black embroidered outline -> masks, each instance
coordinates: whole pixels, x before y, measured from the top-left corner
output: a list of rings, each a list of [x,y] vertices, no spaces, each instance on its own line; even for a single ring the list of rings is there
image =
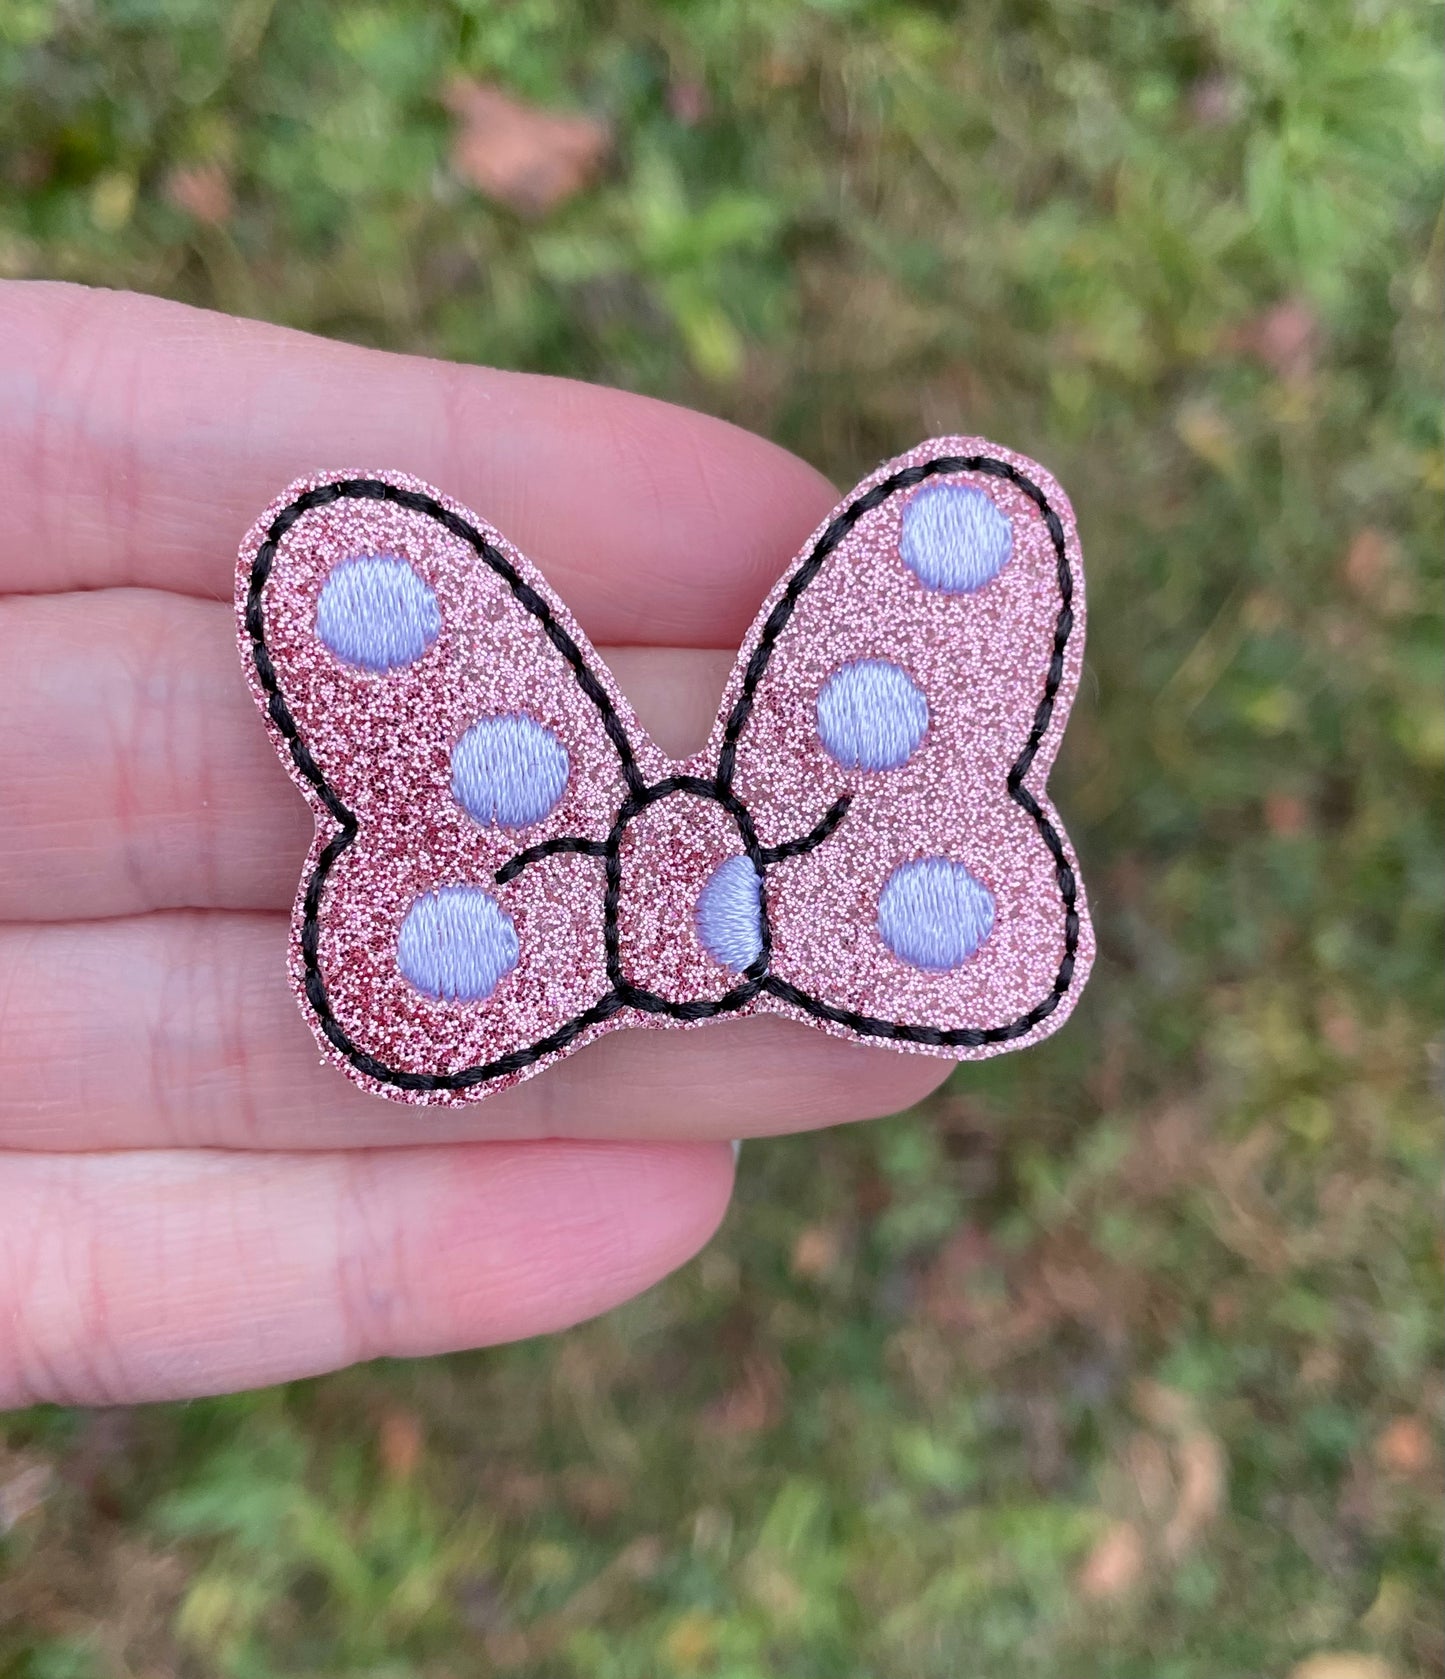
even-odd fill
[[[327,1040],[364,1076],[404,1091],[459,1091],[518,1072],[567,1047],[581,1034],[627,1008],[691,1022],[735,1012],[763,991],[799,1011],[866,1037],[937,1047],[979,1048],[1024,1037],[1055,1011],[1072,981],[1080,932],[1076,879],[1059,834],[1024,783],[1051,722],[1073,625],[1073,576],[1063,524],[1040,488],[1009,462],[990,456],[941,456],[896,472],[858,496],[836,515],[790,578],[764,624],[725,726],[715,777],[671,776],[647,785],[638,769],[628,736],[605,689],[547,602],[497,547],[462,517],[434,498],[375,478],[341,479],[304,492],[274,518],[251,564],[244,617],[266,710],[300,772],[339,827],[318,856],[304,894],[301,942],[305,996]],[[763,880],[768,866],[821,845],[845,818],[851,795],[840,797],[809,834],[774,847],[761,847],[748,809],[733,791],[737,749],[772,654],[803,593],[856,522],[892,496],[937,476],[968,472],[1011,481],[1039,508],[1055,550],[1060,601],[1045,684],[1027,740],[1005,779],[1009,795],[1030,816],[1053,860],[1064,913],[1065,951],[1051,989],[1040,1003],[1011,1023],[993,1028],[939,1028],[886,1020],[826,1003],[770,973],[771,937],[765,891],[760,892],[762,948],[758,957],[721,999],[676,1003],[634,984],[621,971],[618,922],[621,892],[621,841],[627,825],[638,812],[672,793],[689,793],[720,804],[735,821],[746,852]],[[262,598],[281,540],[303,514],[344,498],[389,502],[437,521],[476,552],[539,623],[593,705],[616,752],[628,791],[605,842],[573,837],[545,841],[516,854],[494,876],[502,884],[542,857],[573,852],[603,859],[605,867],[604,932],[610,989],[596,1003],[533,1044],[452,1074],[422,1074],[391,1068],[353,1043],[332,1012],[319,967],[320,901],[326,877],[360,830],[357,819],[325,779],[285,702],[266,643]]]

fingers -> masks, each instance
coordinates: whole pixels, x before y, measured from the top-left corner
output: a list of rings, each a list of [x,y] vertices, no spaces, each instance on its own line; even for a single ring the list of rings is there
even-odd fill
[[[0,783],[12,791],[0,807],[0,919],[25,920],[121,914],[174,904],[280,908],[290,901],[313,827],[309,810],[282,770],[240,676],[231,612],[228,607],[139,589],[5,601],[0,612]]]
[[[365,1095],[321,1059],[286,986],[284,917],[193,913],[0,930],[0,1148],[45,1150],[184,1147],[318,1149],[486,1138],[727,1138],[802,1129],[891,1113],[922,1099],[950,1071],[950,1063],[837,1041],[796,1022],[769,1019],[716,1022],[691,1031],[615,1031],[530,1080],[466,1109],[418,1108]]]
[[[509,1135],[732,1137],[869,1117],[916,1102],[947,1070],[940,1062],[868,1051],[780,1021],[730,1022],[699,1033],[618,1033],[477,1110],[423,1111],[367,1098],[321,1062],[284,984],[284,915],[138,915],[133,912],[174,904],[289,907],[310,835],[310,815],[276,762],[236,670],[229,608],[145,589],[8,601],[0,616],[0,786],[0,917],[53,924],[0,932],[0,1146],[66,1148],[190,1145],[309,1148]],[[731,656],[698,651],[627,648],[608,659],[663,748],[683,754],[704,738]],[[85,915],[121,918],[86,926]]]
[[[721,422],[645,398],[567,381],[383,354],[143,297],[55,284],[8,282],[0,291],[0,591],[46,592],[134,584],[212,597],[229,597],[236,545],[254,517],[292,478],[321,468],[408,469],[475,508],[535,560],[594,640],[693,646],[734,645],[779,572],[835,498],[822,477],[784,450]]]
[[[230,607],[150,590],[128,589],[0,601],[0,856],[0,921],[120,915],[167,907],[284,908],[291,903],[313,829],[310,812],[282,770],[242,679]],[[619,649],[605,656],[662,749],[685,754],[705,740],[732,659],[730,654],[671,649]]]
[[[727,1147],[536,1144],[412,1148],[374,1153],[228,1155],[188,1152],[0,1158],[0,1408],[46,1401],[93,1404],[194,1396],[277,1382],[380,1356],[417,1356],[555,1331],[608,1308],[649,1286],[694,1253],[717,1227],[731,1190],[732,1158]]]

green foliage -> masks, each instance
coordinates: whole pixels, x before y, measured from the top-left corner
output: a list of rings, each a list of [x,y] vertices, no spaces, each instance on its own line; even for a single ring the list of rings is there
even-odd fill
[[[1040,1051],[962,1071],[941,1099],[884,1125],[746,1148],[739,1205],[712,1251],[646,1301],[559,1341],[111,1420],[38,1414],[10,1425],[10,1446],[67,1471],[47,1503],[0,1544],[0,1675],[86,1679],[129,1673],[650,1675],[1177,1679],[1279,1674],[1318,1649],[1373,1650],[1404,1679],[1445,1665],[1438,1624],[1440,1301],[1437,1231],[1441,874],[1439,50],[1429,6],[1353,0],[1196,0],[1166,8],[1061,0],[729,0],[201,5],[198,0],[10,1],[0,14],[0,270],[138,287],[375,343],[605,380],[695,403],[770,432],[845,480],[931,430],[980,430],[1042,457],[1075,495],[1091,573],[1090,665],[1056,787],[1093,889],[1103,957],[1075,1024]],[[461,74],[612,123],[617,152],[602,179],[535,224],[485,202],[451,173],[444,87]],[[175,184],[187,169],[224,183],[219,215],[197,216]]]

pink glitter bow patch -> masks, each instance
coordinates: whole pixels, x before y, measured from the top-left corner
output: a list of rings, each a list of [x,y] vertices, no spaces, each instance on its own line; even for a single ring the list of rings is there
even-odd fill
[[[768,598],[743,643],[706,749],[685,762],[667,760],[647,737],[609,671],[537,571],[496,529],[415,479],[391,472],[322,474],[294,483],[260,518],[242,545],[237,576],[238,634],[249,683],[284,764],[314,809],[317,828],[295,905],[289,961],[294,993],[326,1056],[370,1092],[412,1102],[462,1104],[520,1081],[615,1025],[693,1026],[722,1015],[779,1012],[844,1037],[967,1060],[1040,1040],[1068,1016],[1092,963],[1093,939],[1073,852],[1043,788],[1080,675],[1084,579],[1071,509],[1057,484],[1033,462],[973,437],[923,443],[869,476],[818,529]]]

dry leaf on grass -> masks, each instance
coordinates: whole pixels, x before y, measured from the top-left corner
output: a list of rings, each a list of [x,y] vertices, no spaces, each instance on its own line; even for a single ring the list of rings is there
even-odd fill
[[[800,1231],[794,1242],[791,1257],[791,1270],[794,1277],[814,1281],[822,1280],[835,1271],[840,1261],[842,1249],[842,1238],[836,1227],[828,1225],[810,1225]]]
[[[377,1451],[382,1470],[387,1479],[399,1483],[405,1483],[415,1475],[424,1451],[424,1433],[420,1418],[411,1410],[394,1408],[387,1411],[380,1420],[377,1433]]]
[[[177,166],[166,176],[163,189],[167,201],[196,220],[210,226],[222,226],[230,221],[234,208],[231,184],[225,171],[218,163]]]
[[[39,1510],[52,1491],[55,1476],[48,1465],[31,1463],[19,1466],[10,1471],[0,1464],[0,1538],[9,1533],[25,1519]]]
[[[1205,76],[1197,81],[1189,91],[1188,110],[1193,121],[1203,128],[1224,128],[1236,119],[1248,101],[1246,91],[1241,81],[1219,74]]]
[[[1289,1679],[1395,1679],[1394,1670],[1381,1658],[1356,1652],[1323,1652],[1305,1659],[1290,1671]]]
[[[1113,1601],[1129,1593],[1138,1583],[1143,1573],[1146,1559],[1144,1539],[1133,1523],[1120,1521],[1110,1526],[1097,1541],[1082,1565],[1077,1578],[1077,1588],[1081,1596],[1092,1601]]]
[[[1203,1424],[1193,1399],[1187,1393],[1144,1379],[1134,1386],[1134,1407],[1150,1429],[1136,1434],[1125,1447],[1124,1463],[1133,1511],[1132,1519],[1115,1519],[1101,1534],[1081,1566],[1074,1584],[1081,1599],[1103,1602],[1115,1601],[1133,1590],[1148,1570],[1173,1569],[1194,1547],[1222,1510],[1227,1490],[1228,1460],[1222,1441]]]
[[[1365,526],[1354,533],[1349,542],[1340,569],[1341,578],[1348,591],[1376,612],[1386,617],[1396,617],[1412,609],[1415,595],[1407,566],[1403,565],[1400,545],[1395,535],[1372,526]]]
[[[1432,1472],[1435,1465],[1435,1449],[1428,1427],[1419,1417],[1403,1415],[1396,1418],[1382,1430],[1375,1443],[1374,1452],[1376,1460],[1386,1472],[1404,1479],[1421,1478]]]
[[[786,1408],[787,1376],[782,1364],[770,1354],[754,1352],[745,1356],[740,1381],[704,1408],[701,1420],[704,1431],[717,1437],[734,1438],[750,1435],[774,1427],[781,1420]]]
[[[1310,824],[1310,813],[1308,803],[1298,795],[1275,789],[1266,794],[1264,801],[1264,813],[1266,826],[1271,834],[1280,838],[1295,838],[1306,832]]]
[[[1319,350],[1320,325],[1316,312],[1303,298],[1284,299],[1236,326],[1227,336],[1229,347],[1254,359],[1286,381],[1305,380],[1313,373]]]
[[[1169,1441],[1177,1489],[1174,1508],[1164,1528],[1161,1541],[1164,1555],[1177,1562],[1220,1513],[1227,1488],[1228,1463],[1222,1442],[1199,1420],[1194,1402],[1187,1394],[1147,1379],[1135,1384],[1133,1396],[1136,1410],[1147,1423]]]
[[[609,124],[590,115],[552,111],[520,101],[494,85],[456,77],[443,92],[443,102],[458,121],[450,155],[454,172],[484,195],[527,217],[539,217],[578,193],[594,179],[611,151],[612,135]]]
[[[615,1519],[628,1505],[629,1485],[622,1476],[605,1471],[576,1466],[564,1471],[562,1477],[562,1493],[567,1506],[578,1519],[595,1526],[604,1526]]]
[[[1177,1497],[1175,1474],[1167,1446],[1155,1434],[1141,1430],[1128,1441],[1123,1454],[1123,1463],[1134,1498],[1142,1515],[1151,1526],[1157,1527],[1167,1520]]]
[[[933,1328],[946,1332],[973,1332],[991,1327],[1005,1316],[1012,1318],[1013,1306],[1007,1295],[1002,1260],[986,1233],[975,1225],[965,1224],[956,1227],[936,1252],[923,1279],[920,1294],[921,1312]]]
[[[670,84],[667,91],[667,102],[670,113],[681,124],[688,127],[695,127],[709,116],[711,107],[706,86],[700,81],[685,79]]]
[[[1163,1549],[1172,1560],[1181,1558],[1220,1511],[1225,1491],[1227,1467],[1223,1446],[1215,1436],[1201,1428],[1179,1436],[1174,1451],[1179,1487],[1175,1509],[1163,1533]]]

